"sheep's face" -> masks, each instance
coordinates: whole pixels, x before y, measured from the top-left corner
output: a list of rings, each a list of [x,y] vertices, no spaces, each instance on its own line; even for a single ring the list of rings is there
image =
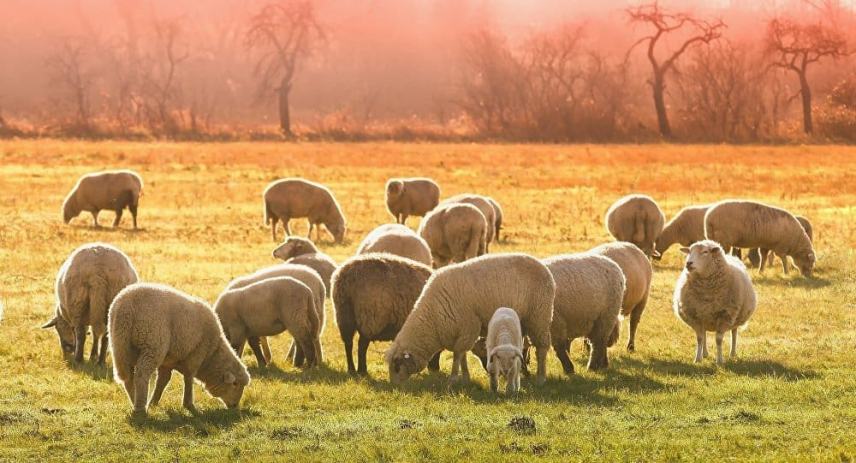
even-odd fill
[[[249,383],[249,375],[245,372],[228,372],[224,373],[221,383],[207,387],[209,393],[223,402],[228,408],[233,409],[238,407],[244,389]]]
[[[816,259],[814,252],[809,252],[798,255],[792,256],[795,264],[799,269],[802,275],[807,278],[811,278]]]
[[[274,250],[272,254],[274,258],[280,259],[284,261],[300,255],[313,253],[317,252],[317,249],[311,241],[304,238],[291,236],[287,238],[281,245]]]
[[[394,384],[399,384],[405,381],[412,375],[421,372],[426,366],[426,362],[418,360],[411,352],[403,351],[388,356],[388,362],[390,378],[390,382]]]
[[[71,354],[75,351],[76,343],[75,335],[73,327],[64,319],[56,314],[56,316],[41,326],[46,329],[53,327],[57,332],[59,339],[61,348],[64,354]]]
[[[399,180],[393,180],[388,182],[386,192],[388,201],[394,201],[402,195],[404,191],[404,183]]]
[[[63,205],[63,220],[66,225],[81,212],[76,206],[76,204],[73,198],[67,198]]]
[[[487,366],[487,371],[493,375],[499,375],[505,378],[510,378],[519,373],[523,365],[523,358],[522,351],[511,345],[504,345],[494,348],[488,359]]]
[[[344,240],[346,228],[345,223],[337,221],[338,222],[334,222],[326,224],[327,228],[333,236],[336,243],[341,244]]]
[[[724,252],[720,245],[708,240],[694,243],[690,248],[681,248],[682,252],[687,254],[685,265],[685,270],[689,273],[703,276],[711,273],[720,263],[724,257]]]

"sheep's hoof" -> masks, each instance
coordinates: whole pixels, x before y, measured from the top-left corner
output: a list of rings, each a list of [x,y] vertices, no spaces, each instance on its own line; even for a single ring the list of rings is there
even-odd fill
[[[145,418],[147,415],[147,410],[145,409],[134,409],[132,412],[131,417],[135,419]]]
[[[195,406],[192,404],[185,404],[184,407],[185,408],[193,415],[198,415],[199,413]]]
[[[635,345],[631,344],[630,343],[627,347],[627,351],[631,353],[635,352]]]

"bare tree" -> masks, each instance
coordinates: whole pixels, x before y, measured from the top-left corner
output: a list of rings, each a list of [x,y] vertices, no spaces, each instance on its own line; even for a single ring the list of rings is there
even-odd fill
[[[62,43],[48,58],[46,63],[49,71],[51,82],[63,98],[67,98],[74,114],[74,124],[77,129],[85,131],[91,128],[92,111],[91,106],[91,96],[95,80],[94,73],[90,62],[92,50],[82,40],[71,38],[64,38]]]
[[[819,23],[815,24],[802,24],[790,19],[779,18],[770,21],[767,28],[766,45],[767,51],[773,60],[772,65],[797,74],[800,86],[799,94],[802,102],[804,132],[810,135],[813,131],[812,108],[812,96],[808,76],[808,70],[810,65],[826,58],[836,59],[847,55],[847,40],[843,33],[836,29]]]
[[[181,32],[181,28],[178,20],[156,20],[153,25],[154,41],[154,48],[148,58],[149,66],[144,72],[143,83],[144,91],[147,97],[150,126],[174,132],[177,128],[171,113],[175,102],[180,92],[176,83],[178,67],[189,58],[189,51],[179,51],[180,46],[178,42]]]
[[[628,8],[626,11],[631,23],[644,23],[654,28],[653,33],[639,39],[628,51],[628,55],[637,46],[641,44],[647,44],[647,57],[652,67],[653,76],[649,82],[652,88],[654,103],[658,121],[659,132],[664,137],[670,138],[673,134],[669,123],[665,101],[666,76],[673,68],[677,59],[692,46],[701,43],[708,44],[721,37],[722,30],[727,26],[720,20],[709,21],[701,19],[685,13],[671,13],[662,8],[657,1],[652,2]],[[656,56],[657,45],[665,40],[667,36],[679,34],[690,30],[690,35],[684,38],[680,46],[666,55],[662,60]]]
[[[291,135],[291,123],[289,98],[294,78],[300,63],[314,52],[319,42],[324,42],[326,34],[316,17],[314,6],[312,0],[281,0],[263,5],[259,12],[251,18],[245,41],[247,48],[260,50],[261,54],[256,64],[255,72],[260,81],[259,94],[263,95],[274,89],[278,95],[280,127],[284,135]]]

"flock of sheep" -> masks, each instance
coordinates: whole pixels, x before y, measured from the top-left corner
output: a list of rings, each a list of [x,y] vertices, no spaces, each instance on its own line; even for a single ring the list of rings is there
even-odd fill
[[[659,258],[672,244],[679,243],[688,258],[674,288],[674,313],[697,333],[696,362],[707,356],[706,332],[716,333],[717,363],[723,363],[722,344],[725,333],[731,332],[731,356],[736,355],[738,329],[747,322],[756,308],[756,295],[744,263],[729,252],[750,248],[762,267],[771,252],[780,257],[787,273],[789,256],[805,277],[810,277],[815,261],[809,222],[781,209],[755,202],[730,200],[706,206],[687,207],[668,223],[652,198],[636,194],[621,199],[606,211],[607,228],[616,240],[583,253],[559,255],[541,260],[522,253],[488,254],[491,243],[499,239],[504,215],[494,199],[474,194],[460,195],[440,201],[440,188],[431,179],[391,179],[386,186],[386,205],[398,223],[383,225],[366,235],[355,256],[339,265],[309,239],[290,235],[289,220],[306,217],[319,238],[322,225],[341,243],[347,227],[341,208],[328,188],[299,178],[275,181],[264,190],[264,216],[276,243],[277,224],[281,221],[288,235],[272,254],[285,262],[231,281],[213,305],[168,286],[142,282],[125,253],[109,244],[91,243],[77,248],[60,267],[56,282],[56,314],[43,326],[56,328],[62,349],[80,363],[88,330],[93,334],[90,359],[104,365],[109,341],[115,379],[123,384],[137,414],[158,403],[174,369],[184,375],[184,406],[193,412],[193,379],[200,379],[209,393],[235,408],[251,378],[240,358],[247,343],[262,368],[273,360],[266,338],[288,331],[294,340],[286,355],[295,366],[313,367],[325,361],[320,338],[325,325],[324,300],[331,297],[350,373],[367,374],[367,350],[371,341],[393,341],[385,357],[391,382],[398,383],[426,368],[437,371],[442,350],[454,353],[450,382],[469,381],[467,353],[473,351],[489,374],[492,391],[504,377],[507,392],[518,392],[521,374],[528,374],[529,349],[534,345],[537,385],[546,381],[546,358],[551,346],[568,375],[575,369],[568,355],[572,340],[583,337],[590,352],[588,369],[608,368],[608,349],[618,341],[621,319],[630,317],[627,350],[635,351],[636,331],[649,297],[653,271],[650,258]],[[96,225],[99,210],[115,210],[117,227],[124,207],[136,218],[143,181],[131,171],[110,171],[83,176],[65,200],[62,213],[66,224],[83,211],[91,212]],[[423,216],[417,232],[404,225],[409,216]],[[149,379],[158,374],[152,397],[148,395]],[[356,365],[353,358],[354,334],[359,333]]]

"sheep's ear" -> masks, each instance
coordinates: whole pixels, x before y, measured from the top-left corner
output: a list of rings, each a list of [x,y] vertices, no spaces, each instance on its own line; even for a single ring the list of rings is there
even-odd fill
[[[50,327],[55,327],[57,323],[57,317],[55,316],[50,320],[42,325],[41,326],[40,328],[45,329],[52,328]]]
[[[493,363],[494,363],[496,359],[496,355],[495,353],[489,356],[485,367],[488,372],[491,372]]]
[[[718,246],[715,246],[710,249],[710,252],[714,254],[718,254],[722,253],[722,248]]]
[[[230,372],[226,372],[223,379],[225,384],[235,384],[237,380],[235,376]]]
[[[652,252],[652,257],[656,259],[660,259],[661,257],[661,255],[655,248]]]
[[[688,247],[682,247],[681,246],[680,251],[685,254],[689,254],[690,250]]]

